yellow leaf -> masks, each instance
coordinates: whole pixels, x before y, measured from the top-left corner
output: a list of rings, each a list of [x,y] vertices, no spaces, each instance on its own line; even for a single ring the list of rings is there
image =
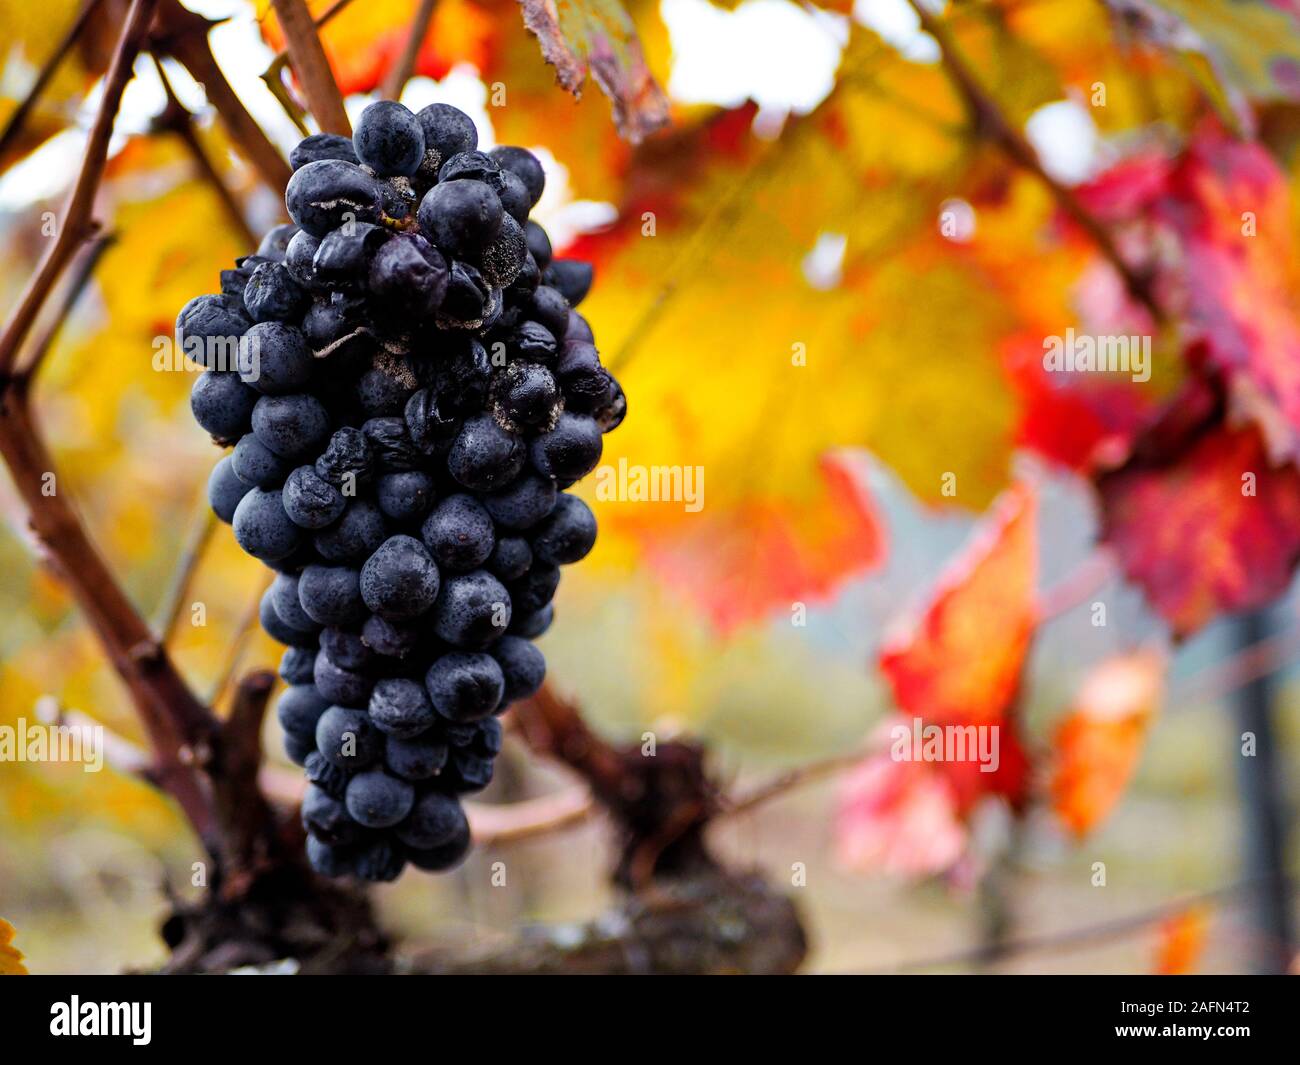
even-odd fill
[[[15,928],[4,918],[0,918],[0,975],[30,975],[23,963],[24,954],[11,944],[15,934]]]

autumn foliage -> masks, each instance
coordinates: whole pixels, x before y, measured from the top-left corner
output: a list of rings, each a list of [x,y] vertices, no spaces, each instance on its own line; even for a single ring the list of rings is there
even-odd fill
[[[989,804],[1018,819],[1044,809],[1063,839],[1103,832],[1139,771],[1178,646],[1221,618],[1273,604],[1290,587],[1300,555],[1300,266],[1295,245],[1300,167],[1300,12],[1290,3],[965,3],[935,15],[918,3],[914,54],[835,3],[817,5],[843,44],[832,85],[807,111],[772,113],[753,102],[685,103],[671,93],[674,44],[657,5],[638,0],[439,0],[414,55],[408,92],[431,92],[454,71],[478,78],[496,141],[541,149],[552,173],[544,210],[565,221],[566,255],[592,260],[598,282],[583,308],[630,400],[628,420],[607,443],[604,465],[702,471],[702,506],[602,492],[599,475],[579,488],[602,527],[598,548],[557,609],[553,680],[610,732],[692,734],[726,719],[740,748],[775,719],[818,714],[819,659],[789,618],[881,581],[908,551],[900,498],[925,521],[964,521],[965,543],[862,621],[873,648],[851,667],[880,685],[881,713],[859,713],[810,754],[864,747],[836,793],[835,850],[852,871],[917,877],[950,872],[971,853],[973,820]],[[91,532],[139,609],[159,623],[212,451],[187,425],[188,375],[151,371],[150,350],[191,294],[213,290],[220,266],[250,249],[231,208],[268,225],[280,208],[246,142],[222,114],[201,107],[191,130],[213,173],[199,173],[191,147],[155,129],[120,133],[95,204],[111,233],[84,299],[53,346],[35,394],[43,424]],[[5,614],[23,619],[4,637],[0,720],[13,720],[50,692],[141,746],[145,738],[53,570],[28,561],[21,505],[6,493]],[[1056,617],[1044,609],[1046,589],[1089,558],[1043,543],[1045,498],[1062,483],[1088,500],[1087,536],[1143,600],[1143,631],[1087,651],[1054,689],[1030,692],[1033,651]],[[206,544],[190,597],[207,605],[204,627],[173,623],[165,638],[182,671],[218,705],[241,670],[270,663],[271,644],[247,629],[262,577],[219,538]],[[326,58],[344,96],[377,92],[405,52],[416,0],[369,0],[341,6],[319,27]],[[71,132],[79,100],[105,69],[116,26],[105,4],[0,160],[9,169]],[[40,819],[91,802],[163,834],[172,816],[135,780],[61,782],[24,766],[21,786],[0,788],[6,817]],[[996,727],[1001,764],[900,762],[887,752],[891,725]],[[35,67],[78,13],[72,0],[0,4],[13,47]],[[1150,362],[1105,372],[1057,372],[1044,363],[1045,341],[1067,335],[1126,338]],[[5,292],[16,293],[43,249],[38,204],[6,221]],[[1187,972],[1204,943],[1204,922],[1192,911],[1164,929],[1157,969]],[[1065,174],[1035,131],[1055,113],[1091,144],[1084,167]],[[243,11],[273,55],[285,36],[266,4]],[[311,126],[300,86],[283,65],[272,79],[297,120]],[[7,89],[0,115],[12,115],[22,96]],[[600,222],[577,203],[607,205]],[[1091,607],[1087,594],[1058,611]]]

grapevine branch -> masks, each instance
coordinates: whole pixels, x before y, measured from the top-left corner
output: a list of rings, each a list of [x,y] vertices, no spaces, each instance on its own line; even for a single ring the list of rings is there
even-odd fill
[[[437,0],[421,0],[420,4],[410,26],[401,54],[385,77],[381,91],[382,98],[398,101],[406,84],[413,74],[421,46],[428,30],[435,6]]]
[[[89,0],[81,10],[48,59],[42,67],[27,94],[14,111],[0,134],[0,161],[4,158],[15,145],[31,114],[64,59],[83,34],[88,24],[100,6],[102,0]]]
[[[1141,912],[1097,924],[1006,940],[997,951],[996,958],[1000,960],[1013,956],[1083,948],[1120,938],[1177,915],[1192,906],[1222,903],[1253,886],[1251,881],[1242,881],[1181,898]],[[906,961],[880,971],[877,975],[896,975],[959,965],[986,963],[990,958],[986,946],[931,957]]]
[[[287,53],[309,107],[322,131],[351,136],[351,125],[317,30],[305,0],[271,0],[285,37]]]
[[[103,254],[116,240],[115,234],[97,232],[87,243],[73,274],[64,287],[64,293],[57,312],[29,345],[27,356],[19,358],[15,377],[28,380],[33,379],[49,353],[65,321],[71,313],[92,276]]]
[[[133,0],[132,8],[106,78],[103,102],[91,128],[81,168],[65,206],[57,234],[27,286],[0,339],[0,381],[11,376],[20,348],[51,291],[74,254],[94,232],[93,203],[105,166],[108,146],[123,91],[132,74],[132,66],[143,42],[154,7],[154,0]]]
[[[997,143],[1013,162],[1031,174],[1048,189],[1060,208],[1086,233],[1121,277],[1131,296],[1145,307],[1156,322],[1163,321],[1164,315],[1152,291],[1150,273],[1133,268],[1121,254],[1110,231],[1082,204],[1072,190],[1061,184],[1045,170],[1035,150],[1024,136],[1006,117],[996,102],[983,87],[956,45],[944,22],[930,12],[921,0],[908,0],[923,28],[938,44],[942,63],[951,81],[972,115],[977,130]]]
[[[48,550],[100,640],[140,714],[156,758],[155,778],[176,800],[208,847],[215,847],[212,810],[197,767],[209,751],[216,723],[209,710],[197,701],[91,541],[60,480],[30,409],[32,374],[40,365],[39,358],[30,359],[19,376],[11,373],[23,342],[63,271],[92,230],[91,210],[104,168],[109,139],[122,96],[153,16],[154,0],[133,0],[106,76],[102,101],[91,131],[86,155],[65,209],[63,227],[34,276],[0,342],[0,450],[29,513],[32,530]]]
[[[176,0],[164,0],[159,10],[158,28],[152,39],[153,48],[178,60],[204,89],[208,100],[222,120],[235,144],[257,171],[266,185],[275,190],[283,190],[291,175],[288,164],[262,129],[248,112],[222,72],[208,43],[207,34],[214,23],[185,8]]]
[[[283,73],[289,61],[288,49],[282,49],[274,57],[260,77],[286,113],[305,137],[309,132],[305,124],[305,113],[286,87],[283,77]],[[333,4],[315,20],[314,26],[318,32],[338,14],[348,7],[352,0],[336,0]]]

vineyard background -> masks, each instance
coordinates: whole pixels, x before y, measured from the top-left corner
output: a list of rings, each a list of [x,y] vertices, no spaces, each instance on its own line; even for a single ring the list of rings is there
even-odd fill
[[[439,98],[466,108],[496,141],[543,149],[549,184],[538,214],[569,253],[597,264],[587,315],[631,403],[602,461],[704,467],[705,508],[606,500],[584,484],[602,529],[595,553],[566,575],[545,649],[552,691],[611,745],[700,741],[719,796],[706,835],[727,870],[754,870],[797,905],[811,948],[803,970],[1226,971],[1287,968],[1295,951],[1258,881],[1264,851],[1290,833],[1300,728],[1291,572],[1300,547],[1291,445],[1300,343],[1294,239],[1300,159],[1300,9],[1290,3],[971,0],[933,9],[896,0],[800,7],[782,0],[579,3],[566,8],[557,39],[580,73],[594,55],[607,83],[566,94],[511,0],[310,4],[349,115],[394,86],[413,109]],[[283,212],[274,188],[301,104],[319,120],[320,84],[286,82],[285,38],[268,4],[187,3],[213,30],[165,0],[121,106],[94,212],[105,228],[84,244],[24,345],[41,363],[32,399],[67,493],[140,614],[154,625],[198,697],[226,711],[240,679],[280,657],[254,623],[263,574],[206,515],[205,478],[218,453],[191,421],[189,373],[155,373],[150,360],[180,308]],[[128,771],[0,763],[0,907],[33,971],[118,971],[166,964],[158,926],[205,856],[174,805]],[[370,889],[381,924],[406,953],[509,942],[523,923],[583,922],[620,903],[611,820],[572,771],[547,756],[524,717],[476,809],[485,842],[458,872]],[[128,4],[0,3],[5,41],[0,188],[6,340],[81,161]],[[0,725],[67,715],[104,723],[128,762],[147,744],[129,698],[25,519],[27,505],[6,477],[0,499]],[[1029,765],[1013,779],[946,781],[882,766],[880,732],[895,710],[938,718],[951,707],[1020,735]],[[1037,370],[1043,338],[1069,329],[1155,336],[1152,380],[1055,381]],[[1244,715],[1263,712],[1283,788],[1261,791],[1239,754]],[[264,787],[290,798],[296,777],[268,715]],[[1197,412],[1200,452],[1152,440],[1166,412]],[[77,37],[29,114],[12,116],[72,26]],[[224,98],[198,43],[206,38],[235,95]],[[665,87],[672,124],[655,132],[661,105],[645,71]],[[882,650],[910,646],[918,660],[882,669]],[[908,629],[950,606],[951,629]],[[1244,469],[1260,475],[1259,498],[1236,491]],[[560,812],[519,830],[549,796]]]

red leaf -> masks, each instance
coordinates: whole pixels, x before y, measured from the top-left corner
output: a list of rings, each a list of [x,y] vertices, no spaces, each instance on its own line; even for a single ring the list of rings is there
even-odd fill
[[[1098,483],[1104,507],[1103,537],[1114,548],[1124,569],[1180,637],[1193,632],[1220,612],[1245,610],[1264,605],[1285,591],[1300,553],[1300,474],[1291,466],[1274,467],[1270,463],[1260,431],[1253,426],[1234,430],[1214,423],[1175,455],[1138,455],[1118,471],[1103,476]]]
[[[1233,392],[1250,400],[1275,456],[1300,454],[1300,323],[1294,311],[1300,296],[1300,273],[1295,266],[1292,213],[1286,175],[1262,145],[1231,139],[1212,122],[1202,125],[1184,153],[1173,161],[1148,153],[1118,165],[1078,192],[1082,201],[1109,223],[1130,223],[1123,242],[1131,261],[1155,264],[1157,294],[1168,311],[1187,325],[1189,343],[1199,343],[1210,365],[1227,373]]]

